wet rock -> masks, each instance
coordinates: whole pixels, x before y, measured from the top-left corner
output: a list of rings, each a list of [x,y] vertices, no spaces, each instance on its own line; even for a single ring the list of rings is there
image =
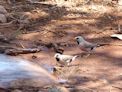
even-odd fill
[[[7,19],[5,15],[4,14],[0,14],[0,22],[2,23],[6,23],[7,21]]]

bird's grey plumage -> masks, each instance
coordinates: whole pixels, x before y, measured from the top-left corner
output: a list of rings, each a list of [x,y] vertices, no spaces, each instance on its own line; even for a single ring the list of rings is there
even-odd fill
[[[69,55],[63,55],[59,53],[56,53],[54,57],[55,57],[56,61],[62,65],[69,65],[69,63],[70,63],[76,59],[76,57],[79,57],[77,55],[73,56]]]
[[[78,36],[74,38],[76,39],[76,40],[80,49],[84,51],[90,51],[99,46],[98,44],[94,44],[87,41],[81,36]]]

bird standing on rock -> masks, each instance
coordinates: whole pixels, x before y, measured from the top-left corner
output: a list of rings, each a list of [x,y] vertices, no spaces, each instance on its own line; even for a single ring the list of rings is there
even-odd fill
[[[55,56],[54,56],[57,62],[62,65],[68,65],[68,67],[70,63],[76,59],[76,57],[79,57],[77,55],[73,56],[69,55],[63,55],[59,53],[56,53]]]
[[[91,43],[87,41],[81,36],[78,36],[74,38],[76,39],[76,40],[80,49],[83,51],[87,52],[91,51],[95,48],[100,46],[100,45],[92,43]]]

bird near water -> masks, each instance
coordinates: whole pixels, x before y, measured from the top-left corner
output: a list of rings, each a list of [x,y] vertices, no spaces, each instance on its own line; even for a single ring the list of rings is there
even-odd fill
[[[82,36],[79,36],[75,37],[75,38],[77,42],[78,46],[82,51],[89,52],[95,49],[95,48],[101,46],[98,44],[93,43],[86,41]]]
[[[68,67],[70,63],[75,60],[78,56],[79,55],[73,55],[75,56],[69,55],[65,55],[58,53],[57,52],[54,56],[54,57],[59,64],[64,65],[68,65]]]

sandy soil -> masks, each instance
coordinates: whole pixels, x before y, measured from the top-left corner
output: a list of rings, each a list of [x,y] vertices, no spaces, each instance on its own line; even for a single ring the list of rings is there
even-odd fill
[[[121,26],[122,22],[122,13],[120,12],[116,12],[116,8],[114,7],[109,7],[109,12],[105,12],[103,13],[90,10],[86,12],[75,9],[77,10],[73,11],[75,10],[65,8],[52,6],[36,5],[32,5],[32,6],[37,8],[38,7],[41,11],[45,13],[45,15],[40,17],[35,20],[38,22],[32,22],[31,26],[30,26],[21,32],[16,38],[12,40],[10,44],[0,42],[1,44],[6,45],[21,47],[21,44],[26,48],[38,47],[43,45],[44,51],[38,52],[40,53],[28,54],[22,54],[16,57],[21,57],[32,61],[39,64],[43,64],[56,65],[56,62],[53,56],[54,56],[55,53],[53,49],[47,47],[43,44],[57,43],[61,43],[58,45],[65,49],[64,50],[64,54],[78,54],[83,52],[77,47],[77,43],[74,39],[75,36],[82,35],[88,40],[95,43],[108,43],[112,45],[106,45],[95,49],[94,53],[87,57],[83,56],[77,58],[76,61],[72,62],[70,67],[65,67],[61,68],[61,72],[60,73],[56,73],[54,76],[66,79],[68,79],[68,83],[60,85],[61,86],[69,87],[66,89],[74,88],[78,91],[73,91],[76,92],[121,92],[122,90],[122,46],[118,46],[118,44],[122,44],[122,40],[114,39],[109,36],[115,33],[122,33],[118,31],[118,22]],[[9,28],[1,27],[0,28],[0,33],[6,36],[6,37],[10,37],[17,29],[18,28],[14,25]],[[47,92],[43,89],[39,88],[21,88],[18,90],[22,90],[22,92],[40,92],[39,89],[44,91]],[[19,92],[14,89],[10,88],[11,92]],[[31,57],[36,56],[36,59]],[[25,11],[31,11],[25,9]],[[11,10],[11,8],[10,9],[7,10]]]

